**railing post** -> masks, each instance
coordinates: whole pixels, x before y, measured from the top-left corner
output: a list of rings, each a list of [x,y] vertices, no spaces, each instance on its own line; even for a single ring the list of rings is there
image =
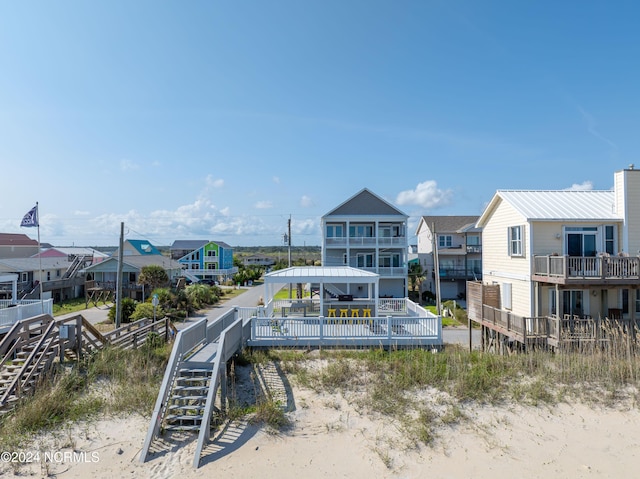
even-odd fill
[[[323,316],[319,316],[319,338],[321,342],[323,340],[324,332],[324,325],[325,317]]]
[[[387,334],[389,342],[391,341],[392,334],[391,323],[392,318],[391,316],[387,316]]]

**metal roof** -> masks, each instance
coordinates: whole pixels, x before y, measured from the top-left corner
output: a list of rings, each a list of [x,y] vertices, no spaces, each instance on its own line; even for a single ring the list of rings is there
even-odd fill
[[[477,223],[482,227],[500,201],[505,201],[528,221],[621,221],[622,219],[615,211],[615,196],[613,191],[584,191],[562,190],[551,191],[547,190],[498,190]]]
[[[373,283],[377,282],[379,278],[378,274],[366,271],[361,269],[349,267],[293,267],[279,270],[264,275],[265,283],[352,283],[356,282],[361,283]]]

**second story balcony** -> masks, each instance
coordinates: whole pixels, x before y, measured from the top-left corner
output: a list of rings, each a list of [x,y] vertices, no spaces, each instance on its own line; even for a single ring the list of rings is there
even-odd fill
[[[475,270],[472,268],[455,268],[439,267],[439,273],[440,279],[465,280],[479,280],[482,278],[482,274],[481,270]]]
[[[399,247],[403,248],[408,246],[408,241],[406,236],[399,236],[395,237],[329,237],[324,239],[325,245],[328,247],[344,247],[348,246],[353,247],[360,247],[364,246],[369,247],[381,246],[386,247]]]
[[[539,281],[561,284],[584,284],[585,282],[593,284],[602,284],[623,285],[640,279],[640,257],[618,256],[597,256],[593,257],[559,256],[551,255],[549,256],[534,256],[533,272],[532,279]]]
[[[357,262],[353,261],[348,264],[336,261],[324,262],[323,266],[340,266],[338,267],[348,266],[359,269],[378,274],[382,277],[404,277],[408,275],[408,266],[392,266],[388,267],[382,266],[358,266]]]

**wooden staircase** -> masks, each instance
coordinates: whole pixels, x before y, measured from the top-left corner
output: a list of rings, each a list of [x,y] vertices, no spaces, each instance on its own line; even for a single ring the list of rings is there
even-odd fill
[[[145,343],[147,335],[153,332],[168,338],[175,336],[176,331],[172,323],[163,319],[155,321],[145,318],[103,335],[81,315],[69,318],[56,320],[49,315],[42,315],[16,322],[0,342],[0,415],[10,411],[21,398],[33,394],[37,386],[52,369],[55,363],[66,360],[75,361],[110,344],[124,349],[135,348]]]
[[[186,365],[178,371],[172,390],[167,407],[167,413],[164,419],[163,429],[169,431],[199,431],[202,421],[211,379],[212,369],[191,368]]]

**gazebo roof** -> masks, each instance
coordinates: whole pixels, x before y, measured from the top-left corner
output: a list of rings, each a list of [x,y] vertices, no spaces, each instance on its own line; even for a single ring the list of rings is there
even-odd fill
[[[378,274],[355,268],[344,266],[346,267],[293,267],[275,271],[264,275],[265,283],[369,283],[376,283],[379,278]]]

